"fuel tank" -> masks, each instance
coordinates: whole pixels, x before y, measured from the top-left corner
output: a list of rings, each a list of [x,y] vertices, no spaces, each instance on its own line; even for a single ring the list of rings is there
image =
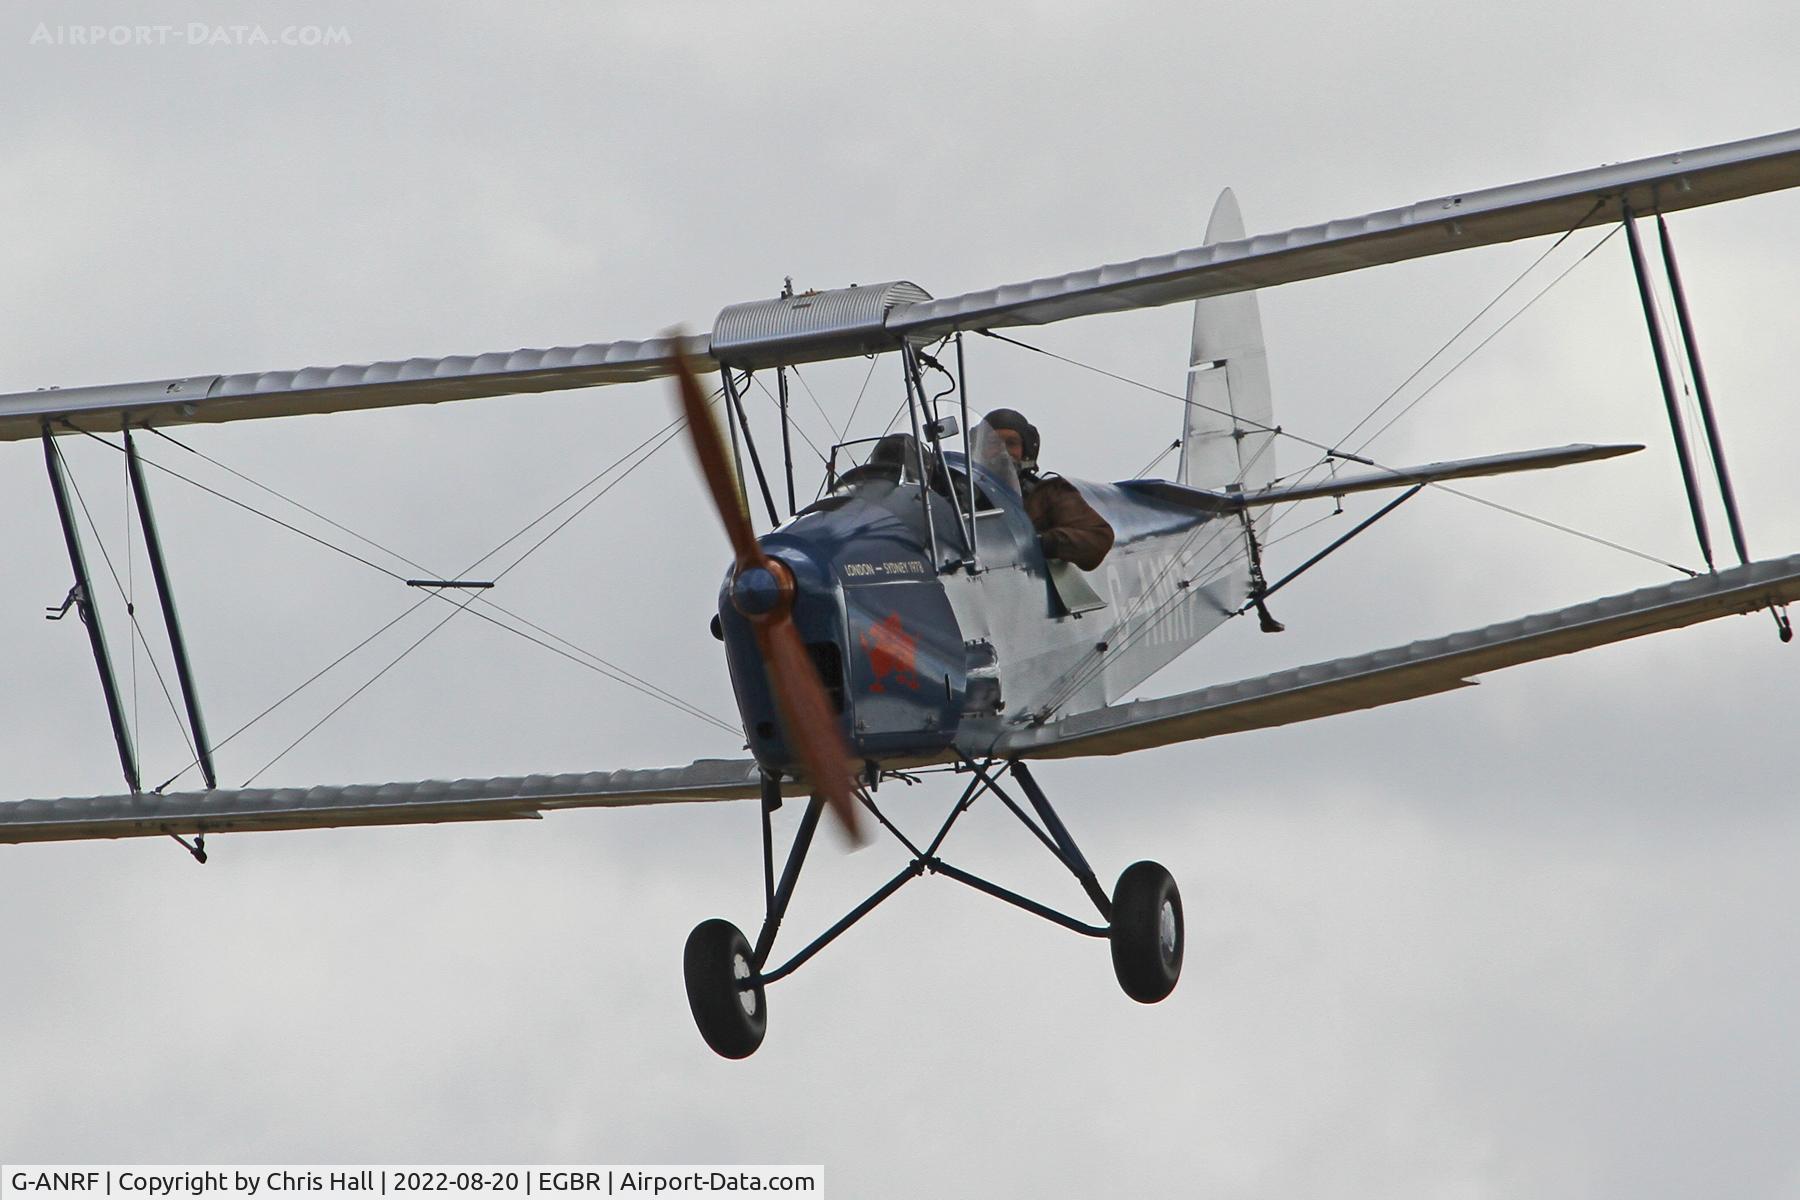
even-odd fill
[[[760,541],[765,551],[791,568],[796,584],[794,618],[855,758],[885,763],[941,758],[956,736],[968,683],[964,639],[931,559],[923,503],[943,504],[942,498],[914,486],[868,481],[824,498]],[[728,570],[719,591],[718,611],[733,687],[751,752],[765,768],[780,770],[793,766],[750,622],[731,602],[732,571]],[[955,521],[947,505],[937,518],[945,526]]]

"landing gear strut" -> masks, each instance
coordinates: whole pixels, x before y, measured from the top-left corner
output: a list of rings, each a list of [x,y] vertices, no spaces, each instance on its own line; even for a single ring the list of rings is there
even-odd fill
[[[770,814],[781,804],[779,781],[764,777],[762,804],[765,916],[754,946],[736,926],[717,918],[700,923],[689,937],[683,959],[686,988],[695,1022],[707,1044],[724,1058],[746,1058],[762,1044],[767,1025],[766,987],[790,974],[908,882],[927,873],[945,876],[1086,936],[1109,941],[1116,976],[1126,995],[1143,1004],[1157,1003],[1171,994],[1180,976],[1186,931],[1179,892],[1169,871],[1151,861],[1128,866],[1109,897],[1025,763],[963,760],[957,770],[972,777],[932,840],[922,849],[880,811],[868,789],[859,790],[858,800],[908,852],[911,859],[893,878],[785,963],[770,970],[770,955],[824,807],[821,798],[809,800],[777,885]],[[981,795],[991,791],[1074,876],[1107,924],[1088,924],[943,861],[938,852],[956,821]],[[1000,784],[1010,774],[1036,815],[1036,821]]]

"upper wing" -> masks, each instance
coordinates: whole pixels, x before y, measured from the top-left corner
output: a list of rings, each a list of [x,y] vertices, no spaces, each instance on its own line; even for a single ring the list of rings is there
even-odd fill
[[[710,367],[707,336],[587,344],[578,346],[268,372],[206,376],[0,395],[0,441],[38,438],[47,419],[69,420],[90,431],[117,431],[126,417],[138,425],[172,425],[342,411],[574,388],[651,379],[673,373],[676,353],[684,353]]]
[[[903,282],[809,293],[730,306],[720,313],[713,333],[686,338],[598,343],[556,349],[245,374],[219,375],[0,395],[0,441],[37,437],[49,422],[70,421],[89,431],[117,430],[122,421],[166,425],[325,412],[582,387],[669,375],[677,348],[710,369],[721,363],[747,368],[860,356],[961,329],[990,329],[1193,300],[1462,249],[1554,233],[1617,217],[1626,201],[1637,211],[1673,211],[1800,185],[1800,129],[1732,143],[1432,200],[1397,209],[934,300],[915,285]]]
[[[1747,140],[1441,198],[1358,217],[1222,243],[912,305],[890,316],[889,327],[902,335],[934,337],[959,329],[993,329],[1186,301],[1486,245],[1569,231],[1582,225],[1618,219],[1622,200],[1636,212],[1676,211],[1800,185],[1800,129]]]
[[[229,789],[161,795],[155,793],[0,802],[0,843],[246,831],[535,818],[547,810],[583,807],[615,807],[669,802],[734,800],[760,795],[758,766],[751,760],[700,760],[686,767],[557,775],[281,789]]]
[[[1115,705],[1009,734],[996,753],[1035,758],[1107,755],[1241,731],[1277,726],[1383,705],[1471,685],[1472,675],[1800,599],[1800,555],[1752,564],[1451,635],[1162,698]]]

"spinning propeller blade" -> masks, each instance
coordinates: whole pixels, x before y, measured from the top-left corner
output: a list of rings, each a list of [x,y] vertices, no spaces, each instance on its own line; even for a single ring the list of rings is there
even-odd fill
[[[824,688],[792,618],[794,580],[786,565],[766,555],[756,538],[718,428],[689,360],[678,356],[675,373],[690,440],[734,553],[737,576],[756,570],[766,574],[779,597],[767,611],[748,614],[788,743],[804,768],[813,790],[825,800],[854,844],[861,845],[863,838],[853,790],[851,760]]]

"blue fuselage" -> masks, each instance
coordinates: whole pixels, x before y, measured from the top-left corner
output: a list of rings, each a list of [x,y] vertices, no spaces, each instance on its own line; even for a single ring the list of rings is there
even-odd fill
[[[1003,721],[1020,719],[1029,693],[1051,694],[1056,675],[1079,668],[1116,622],[1140,609],[1177,543],[1191,543],[1205,518],[1113,485],[1077,485],[1114,526],[1118,539],[1107,563],[1088,576],[1108,605],[1079,619],[1060,604],[1021,498],[979,465],[974,470],[981,497],[974,556],[966,547],[967,479],[961,454],[944,456],[960,505],[940,491],[877,477],[838,490],[760,540],[765,550],[792,569],[796,586],[794,620],[826,687],[855,758],[896,765],[945,759],[960,742],[990,739]],[[792,765],[750,623],[732,604],[729,570],[719,593],[718,608],[733,686],[751,752],[765,767],[779,771]],[[1182,623],[1182,649],[1218,622]],[[940,573],[937,562],[964,562],[979,559],[977,573],[958,565]],[[1003,696],[1001,673],[1011,666],[1010,697]]]

